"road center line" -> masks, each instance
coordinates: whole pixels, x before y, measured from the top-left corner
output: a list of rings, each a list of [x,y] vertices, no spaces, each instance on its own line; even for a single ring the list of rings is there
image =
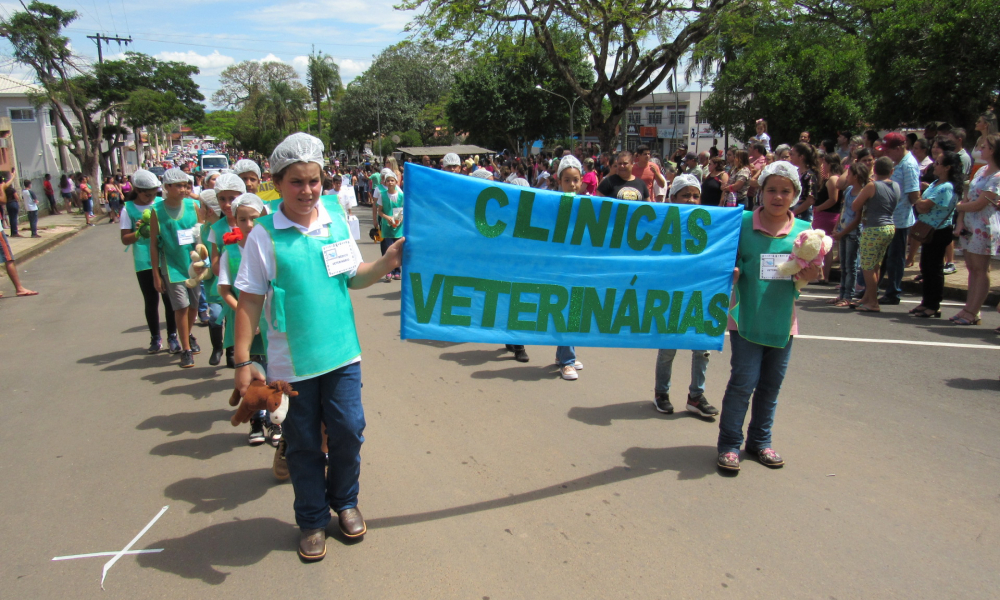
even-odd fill
[[[1000,345],[969,344],[905,340],[856,338],[829,336],[801,335],[796,335],[794,339],[806,339],[832,341],[859,342],[866,343],[894,344],[905,345],[928,346],[973,349],[979,349],[1000,350]]]
[[[102,552],[64,556],[54,557],[51,561],[58,561],[75,559],[108,556],[114,556],[118,554],[117,550],[112,552]],[[162,548],[158,549],[129,550],[123,553],[125,555],[132,555],[163,552]]]

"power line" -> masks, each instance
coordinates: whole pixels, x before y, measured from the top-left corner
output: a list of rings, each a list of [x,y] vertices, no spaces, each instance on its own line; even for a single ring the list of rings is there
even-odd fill
[[[215,34],[198,34],[194,33],[176,34],[157,32],[136,31],[130,33],[138,35],[154,35],[160,37],[178,37],[187,39],[192,38],[209,38],[223,40],[246,41],[254,42],[267,41],[280,43],[283,45],[291,45],[310,46],[314,45],[325,46],[334,46],[384,48],[386,44],[364,44],[321,42],[300,42],[253,36],[228,36],[220,38]],[[86,29],[67,27],[66,30],[73,31],[90,31]]]
[[[99,11],[97,7],[96,0],[92,0],[94,5],[95,13],[94,13],[98,21],[98,22],[100,29],[104,29],[99,15]]]
[[[109,12],[111,16],[113,25],[116,34],[117,36],[118,32],[116,20],[114,16],[114,12],[111,6],[111,4],[110,0],[106,0],[109,8]]]
[[[167,44],[208,48],[215,49],[221,49],[238,50],[248,52],[260,52],[261,48],[252,48],[229,46],[225,46],[213,44],[199,44],[187,42],[181,42],[170,40],[157,39],[135,35],[134,39],[149,41]],[[352,59],[355,60],[369,60],[372,56],[343,56],[339,55],[334,58]],[[277,56],[283,56],[296,57],[301,55],[295,53],[268,51],[268,52]]]
[[[127,32],[131,37],[131,33],[129,24],[127,16],[127,13],[125,5],[124,0],[121,0],[122,7],[123,11],[123,16],[125,20],[126,28]]]

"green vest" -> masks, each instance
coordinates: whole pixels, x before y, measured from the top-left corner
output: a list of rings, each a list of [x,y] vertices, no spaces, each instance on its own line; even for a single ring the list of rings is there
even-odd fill
[[[159,232],[158,247],[160,251],[161,270],[166,265],[167,277],[170,283],[181,283],[189,279],[188,270],[191,264],[190,253],[194,248],[194,244],[188,244],[181,246],[178,239],[178,231],[193,228],[198,222],[197,201],[189,198],[184,198],[180,215],[178,219],[173,219],[168,216],[165,201],[158,204],[154,207],[158,220]]]
[[[256,225],[266,230],[273,243],[276,263],[276,274],[271,283],[270,313],[267,319],[274,331],[286,333],[291,362],[295,377],[315,377],[339,368],[361,354],[355,326],[354,313],[348,289],[349,274],[345,273],[332,277],[328,276],[322,252],[324,246],[351,238],[345,215],[335,197],[323,197],[324,204],[332,219],[325,237],[312,237],[304,235],[297,228],[275,229],[272,214],[256,219]]]
[[[740,336],[756,344],[783,349],[787,345],[790,334],[795,300],[799,295],[792,280],[760,280],[760,254],[791,254],[794,241],[800,232],[810,228],[810,223],[794,218],[792,228],[787,236],[775,238],[753,230],[753,216],[755,211],[744,211],[737,262],[740,273],[735,289],[735,302],[730,312],[737,325]]]
[[[150,242],[148,238],[137,238],[137,241],[131,245],[136,273],[151,269],[151,262],[149,246]],[[129,201],[125,203],[125,209],[133,225],[131,230],[134,234],[136,230],[135,223],[142,219],[142,213],[147,209],[155,209],[157,204],[163,200],[158,196],[152,203],[141,208],[137,207],[133,201]]]
[[[223,241],[223,235],[232,231],[224,214],[219,220],[212,224],[210,228],[215,234],[215,244],[220,256],[225,248]],[[221,297],[217,291],[218,277],[213,273],[211,277],[207,279],[203,282],[206,290],[206,302],[214,304],[224,304]],[[208,236],[205,236],[206,246]],[[210,253],[212,248],[209,248]]]
[[[279,197],[279,199],[268,201],[265,202],[268,207],[269,214],[272,214],[276,212],[280,209],[280,205],[282,201]]]
[[[235,342],[235,313],[226,302],[222,302],[222,313],[225,318],[223,348],[233,347]],[[241,250],[238,244],[233,244],[223,247],[226,255],[227,267],[231,282],[234,283],[240,267],[242,257]],[[250,355],[266,355],[267,345],[264,336],[267,326],[266,322],[262,313],[259,325],[262,334],[255,335],[250,350]],[[241,295],[236,286],[231,285],[230,290],[237,299]]]
[[[404,203],[404,198],[403,191],[397,187],[397,194],[396,201],[392,202],[389,198],[389,194],[385,186],[379,185],[380,197],[382,204],[382,212],[388,215],[394,216],[393,213],[395,208],[402,208]],[[381,223],[381,233],[383,238],[397,238],[402,237],[403,228],[402,223],[396,228],[390,227],[388,223],[385,219],[380,219]]]

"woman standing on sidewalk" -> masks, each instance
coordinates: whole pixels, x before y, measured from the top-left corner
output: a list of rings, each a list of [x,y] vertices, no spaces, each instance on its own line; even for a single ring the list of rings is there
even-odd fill
[[[961,161],[957,153],[945,152],[934,162],[933,169],[936,179],[923,193],[922,198],[915,203],[919,221],[934,228],[929,237],[923,242],[919,266],[923,282],[923,296],[921,304],[909,312],[916,317],[923,318],[940,317],[940,304],[943,297],[944,282],[943,261],[946,248],[952,243],[952,215],[958,200],[961,196],[964,180]]]
[[[159,303],[161,299],[165,309],[168,337],[169,351],[172,355],[180,352],[181,347],[177,338],[174,314],[167,295],[158,293],[155,288],[149,251],[150,237],[149,219],[143,219],[144,210],[152,212],[161,200],[158,196],[160,182],[153,173],[140,169],[133,174],[135,189],[125,203],[121,216],[121,241],[126,247],[131,246],[136,274],[144,302],[145,316],[151,337],[148,353],[153,354],[162,349],[162,340],[159,328]]]

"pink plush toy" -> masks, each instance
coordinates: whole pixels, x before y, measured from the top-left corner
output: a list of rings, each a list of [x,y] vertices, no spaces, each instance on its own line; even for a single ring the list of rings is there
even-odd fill
[[[797,290],[804,288],[809,283],[798,276],[800,271],[812,265],[821,267],[827,254],[832,249],[833,241],[823,230],[815,229],[809,229],[801,232],[794,242],[793,251],[788,261],[778,266],[778,272],[785,276],[792,276]]]

